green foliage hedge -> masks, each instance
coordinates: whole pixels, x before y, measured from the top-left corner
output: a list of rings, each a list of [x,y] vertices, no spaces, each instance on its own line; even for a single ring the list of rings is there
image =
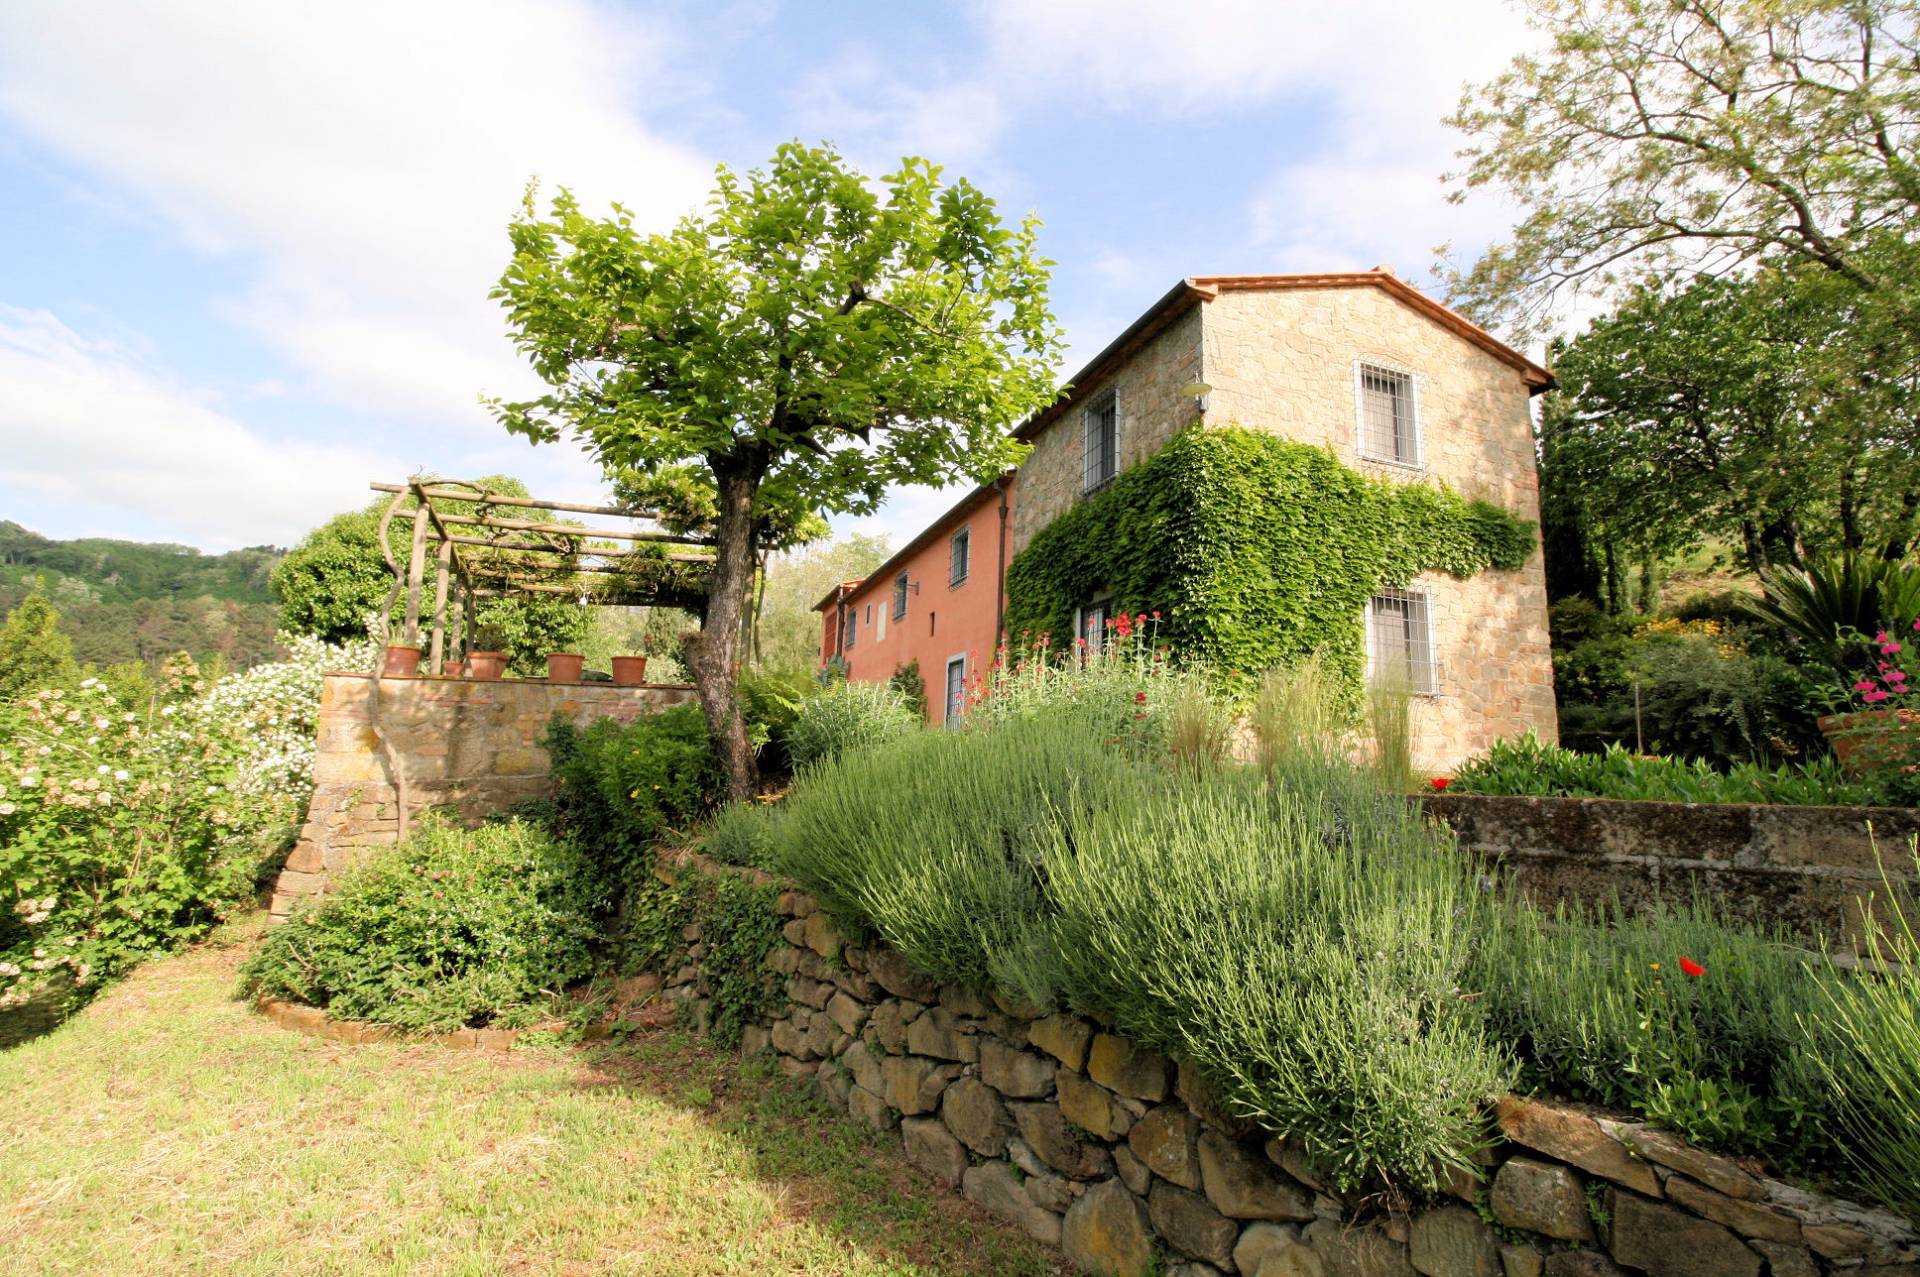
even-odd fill
[[[1191,429],[1047,526],[1008,566],[1007,627],[1013,637],[1072,636],[1075,609],[1097,591],[1110,590],[1115,610],[1160,613],[1162,638],[1186,657],[1204,659],[1222,670],[1253,672],[1302,660],[1318,648],[1349,689],[1358,688],[1364,658],[1363,607],[1381,587],[1405,585],[1421,572],[1442,571],[1463,579],[1489,568],[1515,570],[1534,553],[1534,525],[1483,501],[1468,501],[1443,488],[1371,478],[1345,466],[1328,450],[1237,427]]]
[[[242,968],[243,992],[286,997],[326,1009],[336,1018],[387,1024],[408,1030],[443,1031],[464,1027],[522,1027],[549,1013],[562,988],[591,974],[598,878],[580,848],[537,825],[516,819],[468,830],[431,815],[401,844],[351,869],[328,896],[297,908]]]
[[[1587,797],[1694,803],[1885,806],[1905,806],[1920,801],[1920,781],[1896,770],[1863,777],[1848,777],[1835,760],[1826,757],[1803,765],[1772,768],[1745,762],[1723,770],[1706,762],[1655,755],[1635,755],[1615,743],[1600,753],[1583,753],[1544,743],[1531,733],[1498,741],[1485,753],[1466,761],[1449,780],[1449,792],[1481,795]]]

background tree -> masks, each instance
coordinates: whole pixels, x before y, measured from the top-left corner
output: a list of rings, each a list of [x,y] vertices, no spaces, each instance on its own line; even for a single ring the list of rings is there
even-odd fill
[[[272,570],[271,586],[280,603],[280,626],[288,632],[313,635],[329,643],[342,643],[366,636],[387,601],[395,581],[379,545],[379,521],[391,498],[383,496],[361,509],[340,514],[307,535]],[[512,673],[543,676],[548,652],[582,650],[591,626],[590,610],[563,596],[481,599],[475,609],[475,622],[500,636]],[[389,544],[397,561],[404,563],[410,551],[412,502],[410,498],[388,528]],[[510,495],[528,495],[523,484],[507,476],[490,476],[477,482],[484,488]],[[431,600],[437,568],[429,555],[422,596]],[[548,521],[551,512],[515,509],[516,516]],[[404,600],[394,606],[393,623],[399,626]],[[448,502],[443,505],[451,511],[462,503]]]
[[[0,705],[42,687],[69,685],[80,678],[69,638],[60,630],[58,614],[42,593],[34,592],[21,601],[0,625]]]
[[[1681,268],[1722,275],[1760,258],[1813,265],[1870,297],[1888,325],[1910,328],[1916,313],[1916,254],[1911,233],[1920,212],[1920,173],[1913,147],[1920,116],[1920,42],[1910,0],[1526,0],[1535,26],[1554,33],[1546,56],[1524,56],[1492,83],[1470,88],[1449,122],[1470,136],[1454,198],[1484,186],[1498,188],[1525,212],[1512,238],[1451,279],[1454,300],[1482,320],[1523,331],[1571,286],[1606,286],[1648,271]]]
[[[846,537],[772,556],[768,562],[757,630],[761,640],[760,663],[772,668],[813,668],[818,662],[821,638],[821,617],[811,609],[836,583],[864,578],[893,554],[887,537],[854,532]]]
[[[539,442],[577,437],[612,475],[695,466],[711,477],[717,550],[703,630],[686,655],[734,797],[751,793],[753,761],[735,687],[739,634],[764,536],[810,512],[872,511],[889,484],[984,480],[1019,459],[1009,428],[1050,400],[1059,335],[1047,301],[1048,263],[1036,253],[1036,220],[1006,228],[992,202],[964,180],[943,185],[939,168],[914,158],[876,184],[849,168],[831,148],[786,144],[764,169],[741,176],[721,168],[709,207],[666,234],[642,234],[618,205],[610,218],[590,217],[564,189],[543,217],[532,200],[510,227],[514,255],[497,288],[517,344],[552,390],[534,401],[493,403],[504,426]]]
[[[1872,550],[1900,557],[1912,539],[1913,506],[1920,501],[1920,435],[1912,427],[1911,383],[1887,379],[1870,391],[1846,373],[1834,376],[1826,351],[1847,342],[1852,313],[1836,310],[1829,281],[1800,272],[1764,271],[1744,280],[1700,279],[1678,290],[1644,286],[1559,353],[1560,400],[1542,419],[1544,502],[1557,508],[1575,505],[1589,551],[1656,559],[1719,537],[1735,543],[1744,566],[1757,573],[1823,552]]]

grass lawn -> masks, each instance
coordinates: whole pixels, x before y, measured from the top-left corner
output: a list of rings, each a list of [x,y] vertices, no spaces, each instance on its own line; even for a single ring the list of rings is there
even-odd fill
[[[274,1028],[231,999],[236,967],[256,931],[240,926],[212,943],[146,967],[52,1035],[0,1054],[0,1270],[10,1274],[592,1274],[1039,1274],[1057,1271],[1057,1257],[919,1178],[897,1154],[796,1086],[672,1033],[605,1049],[545,1048],[479,1056],[422,1046],[336,1044]]]

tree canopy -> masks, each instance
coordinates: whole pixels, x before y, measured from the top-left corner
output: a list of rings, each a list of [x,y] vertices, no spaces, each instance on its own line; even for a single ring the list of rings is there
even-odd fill
[[[58,686],[78,681],[80,676],[68,637],[58,628],[59,615],[45,597],[37,592],[28,595],[0,624],[0,704],[8,703],[26,693],[48,686]]]
[[[734,687],[739,632],[760,546],[817,513],[873,511],[889,484],[985,480],[1019,459],[1010,429],[1053,397],[1052,368],[1061,340],[1047,300],[1048,264],[1037,251],[1035,218],[1006,227],[993,202],[965,180],[944,182],[939,167],[914,158],[872,183],[830,149],[790,143],[779,147],[766,167],[743,175],[721,168],[708,206],[665,233],[645,234],[620,205],[607,217],[592,216],[563,188],[543,214],[532,193],[510,228],[513,256],[496,289],[518,346],[551,390],[534,400],[492,403],[504,426],[537,442],[578,439],[615,477],[702,473],[718,548],[703,631],[686,652],[734,796],[752,788],[752,761]]]
[[[1546,55],[1521,57],[1498,79],[1470,89],[1449,122],[1470,136],[1454,198],[1484,187],[1498,188],[1524,211],[1512,238],[1451,279],[1453,299],[1483,322],[1523,331],[1573,286],[1603,287],[1653,271],[1698,270],[1719,275],[1759,259],[1817,266],[1876,299],[1892,321],[1910,325],[1916,313],[1914,223],[1920,212],[1920,169],[1913,150],[1920,125],[1920,7],[1903,0],[1525,0],[1535,25],[1554,34]]]

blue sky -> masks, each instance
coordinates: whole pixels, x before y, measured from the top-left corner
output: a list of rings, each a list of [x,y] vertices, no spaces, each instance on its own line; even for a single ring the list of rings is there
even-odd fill
[[[716,164],[750,168],[783,139],[830,140],[869,172],[919,153],[980,184],[1011,214],[1038,212],[1070,345],[1064,375],[1184,274],[1361,268],[1383,262],[1422,283],[1440,242],[1467,256],[1504,230],[1507,215],[1490,196],[1449,207],[1440,178],[1460,141],[1439,124],[1466,80],[1487,78],[1535,38],[1500,0],[1190,3],[982,0],[966,4],[794,2],[622,5],[584,0],[265,4],[249,0],[9,0],[0,13],[0,516],[56,536],[109,535],[201,545],[288,544],[329,514],[364,502],[367,481],[428,469],[442,474],[517,473],[540,495],[575,499],[599,490],[595,468],[564,444],[533,449],[495,426],[477,399],[529,388],[487,289],[505,261],[504,225],[529,178],[575,187],[591,204],[617,199],[661,227],[700,202]],[[953,495],[905,489],[875,518],[839,523],[905,539]]]

